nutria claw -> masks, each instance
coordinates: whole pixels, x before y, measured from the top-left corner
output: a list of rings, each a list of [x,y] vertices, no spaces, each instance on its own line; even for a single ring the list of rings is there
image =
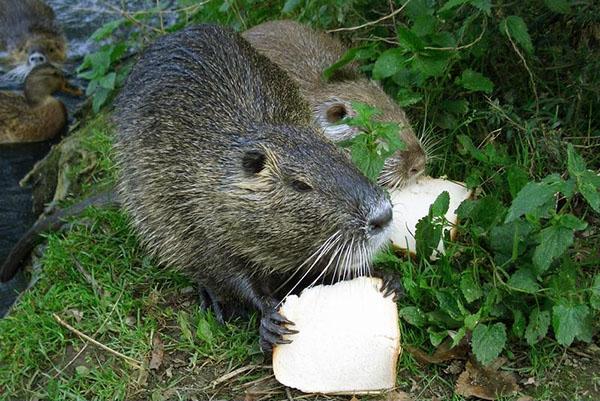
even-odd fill
[[[383,272],[379,271],[376,276],[382,279],[382,285],[380,290],[386,298],[387,297],[393,295],[393,301],[397,302],[399,298],[404,297],[404,289],[401,283],[400,276],[396,273],[387,271]]]
[[[298,330],[289,329],[283,325],[294,325],[294,323],[285,318],[272,307],[270,310],[263,312],[260,324],[259,332],[260,334],[260,345],[263,352],[267,354],[270,354],[274,345],[279,344],[287,344],[291,343],[291,340],[282,338],[286,335],[298,334]]]

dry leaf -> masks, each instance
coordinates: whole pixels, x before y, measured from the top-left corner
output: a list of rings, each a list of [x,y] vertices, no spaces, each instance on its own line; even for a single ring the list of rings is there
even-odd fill
[[[353,395],[350,401],[359,401],[359,399],[355,396]]]
[[[534,401],[534,398],[530,396],[522,396],[518,398],[517,401]]]
[[[386,401],[413,401],[413,398],[409,395],[411,394],[401,391],[398,390],[387,393],[386,397]]]
[[[404,348],[418,361],[424,364],[439,364],[450,360],[461,359],[467,359],[469,352],[469,347],[468,340],[465,336],[458,345],[453,348],[451,348],[452,339],[448,339],[438,346],[438,347],[432,356],[417,348],[408,345]]]
[[[162,342],[158,333],[156,333],[153,338],[153,346],[151,358],[149,365],[150,370],[158,370],[163,361],[164,353],[164,346]]]
[[[456,394],[466,397],[474,396],[487,400],[495,400],[499,397],[512,395],[519,390],[515,376],[509,372],[502,372],[498,370],[505,362],[504,358],[499,358],[489,366],[483,366],[472,360],[468,361],[464,372],[458,377],[455,390]]]
[[[244,401],[256,401],[257,399],[256,395],[248,391],[246,391]]]
[[[80,323],[83,318],[83,312],[77,309],[69,309],[68,312],[70,314],[74,317],[78,324],[79,323]]]

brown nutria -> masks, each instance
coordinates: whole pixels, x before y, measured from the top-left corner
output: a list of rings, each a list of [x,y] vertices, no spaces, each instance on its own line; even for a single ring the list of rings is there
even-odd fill
[[[32,67],[46,62],[60,64],[66,59],[66,40],[59,25],[57,24],[53,10],[41,0],[0,0],[0,50],[8,51],[11,63],[18,67],[8,73],[17,78],[23,78]]]
[[[288,322],[276,312],[276,306],[293,282],[311,283],[326,276],[332,280],[367,273],[373,253],[388,241],[392,210],[388,195],[363,176],[344,153],[323,137],[311,123],[312,117],[295,84],[275,65],[259,54],[239,35],[228,29],[210,25],[199,25],[161,38],[148,48],[137,62],[116,102],[114,119],[117,130],[115,149],[120,170],[119,197],[144,245],[165,265],[184,270],[199,283],[217,314],[222,303],[237,302],[261,312],[261,347],[267,352],[274,343],[283,341],[281,334],[289,333]]]
[[[67,122],[67,110],[63,103],[51,95],[57,91],[79,96],[83,94],[81,90],[69,84],[62,72],[57,68],[49,64],[42,64],[34,67],[28,75],[25,82],[24,95],[10,92],[0,92],[0,136],[0,144],[7,143],[37,142],[52,138],[63,130]]]
[[[343,124],[339,124],[344,117],[356,115],[350,102],[355,101],[366,103],[381,110],[380,120],[399,123],[401,136],[407,147],[386,160],[385,166],[379,178],[379,183],[393,188],[403,186],[424,172],[426,161],[426,155],[404,112],[382,89],[377,83],[364,77],[354,65],[343,66],[329,82],[323,78],[323,71],[341,58],[347,50],[340,41],[328,35],[314,30],[297,22],[285,20],[265,22],[246,31],[243,35],[259,52],[281,67],[299,86],[303,97],[308,100],[313,110],[316,120],[329,138],[337,142],[348,139],[359,132],[356,128]]]

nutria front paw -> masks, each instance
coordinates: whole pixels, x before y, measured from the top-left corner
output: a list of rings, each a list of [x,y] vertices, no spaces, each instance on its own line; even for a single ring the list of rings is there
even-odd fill
[[[385,271],[377,271],[375,276],[381,278],[383,282],[380,290],[386,298],[387,297],[393,295],[393,301],[396,302],[402,297],[404,296],[404,291],[399,274],[395,272]]]
[[[285,335],[298,334],[297,330],[290,329],[285,326],[293,326],[294,323],[283,317],[280,313],[276,311],[274,307],[272,307],[262,313],[259,331],[260,337],[260,346],[263,353],[270,355],[272,352],[273,346],[277,344],[287,344],[291,343],[291,340],[282,338]]]

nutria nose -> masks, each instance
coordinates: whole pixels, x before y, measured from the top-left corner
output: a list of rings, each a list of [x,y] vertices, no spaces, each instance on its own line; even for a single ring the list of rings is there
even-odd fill
[[[374,235],[378,234],[384,230],[391,222],[393,217],[393,210],[391,204],[388,202],[386,202],[384,207],[378,208],[372,216],[368,221],[368,229],[370,234]]]
[[[29,57],[29,64],[36,66],[36,65],[45,63],[47,59],[46,58],[42,53],[36,52],[34,53],[32,53]]]

